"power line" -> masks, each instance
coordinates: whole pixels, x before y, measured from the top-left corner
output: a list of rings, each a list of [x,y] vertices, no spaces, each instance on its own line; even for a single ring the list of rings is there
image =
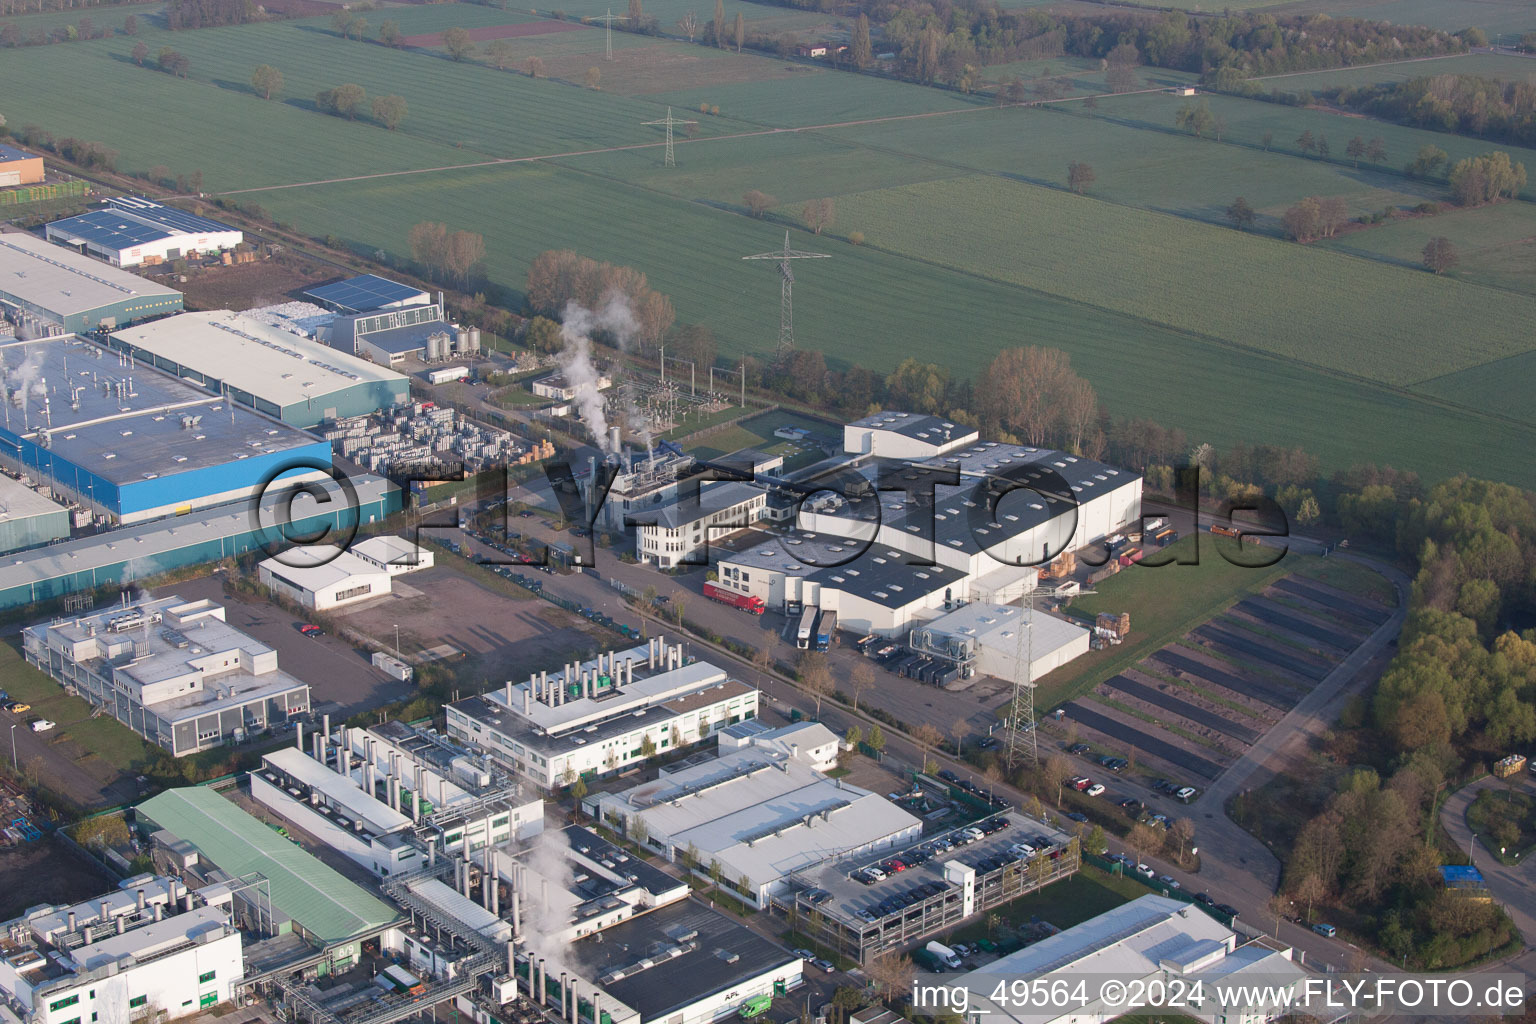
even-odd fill
[[[797,259],[808,259],[831,258],[829,254],[792,250],[789,241],[789,233],[786,229],[783,251],[769,252],[742,257],[745,260],[772,260],[778,263],[781,276],[781,326],[776,355],[781,360],[794,346],[793,327],[792,292],[794,277],[790,261]]]
[[[696,124],[695,120],[674,118],[672,114],[672,109],[669,105],[666,118],[649,122],[642,122],[642,126],[665,126],[665,148],[664,167],[675,167],[673,128],[677,126]]]
[[[627,15],[613,15],[610,7],[603,16],[590,16],[589,20],[604,22],[606,31],[606,45],[605,60],[610,61],[614,60],[612,40],[612,22],[618,20],[628,20]]]

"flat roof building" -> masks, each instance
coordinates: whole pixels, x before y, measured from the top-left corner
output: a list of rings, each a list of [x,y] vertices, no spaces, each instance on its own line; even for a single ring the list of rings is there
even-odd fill
[[[241,934],[232,922],[229,891],[215,887],[191,893],[177,878],[142,875],[123,881],[117,891],[71,906],[40,906],[0,927],[0,990],[27,1014],[27,1020],[55,1024],[89,1020],[130,1020],[150,1008],[168,1020],[198,1014],[220,1003],[229,1003],[245,974]]]
[[[709,546],[713,542],[750,527],[764,516],[768,495],[760,484],[733,481],[707,484],[683,493],[672,503],[638,512],[631,518],[637,529],[636,550],[640,560],[664,569],[686,564],[707,564]]]
[[[529,386],[534,395],[557,401],[570,401],[574,399],[578,391],[577,385],[566,377],[564,373],[556,373],[531,381]],[[606,375],[599,375],[595,383],[596,389],[600,391],[612,386],[612,379]]]
[[[333,282],[305,290],[304,296],[327,308],[343,314],[352,314],[426,304],[432,301],[429,293],[413,286],[371,274],[367,274]]]
[[[1037,610],[1029,622],[1021,606],[976,602],[913,627],[908,639],[911,650],[932,654],[958,666],[964,676],[987,675],[1010,681],[1023,678],[1031,683],[1089,650],[1090,631],[1064,619]],[[1027,675],[1022,671],[1026,661],[1029,666]]]
[[[0,553],[35,547],[69,537],[71,528],[69,510],[32,488],[9,476],[0,474]]]
[[[502,688],[450,704],[446,710],[449,735],[480,748],[540,788],[551,789],[576,778],[614,774],[657,753],[665,753],[700,741],[715,730],[758,715],[758,692],[711,663],[685,660],[681,645],[669,645],[660,637],[626,651],[608,652],[591,661],[571,663],[560,673],[534,673],[526,683],[507,682]]]
[[[210,788],[193,786],[168,790],[137,806],[136,813],[163,831],[156,834],[156,859],[158,863],[170,856],[187,863],[186,874],[202,878],[240,878],[256,872],[267,878],[274,931],[296,933],[317,948],[331,951],[331,969],[341,972],[357,960],[362,939],[378,935],[399,921],[401,914],[373,894],[355,884]],[[195,851],[190,858],[173,848],[184,842]]]
[[[147,317],[168,314],[182,309],[182,293],[25,233],[0,233],[0,312],[14,323],[42,334],[73,333],[120,326]]]
[[[345,550],[333,545],[313,545],[261,561],[258,566],[259,578],[272,591],[307,608],[322,611],[388,595],[393,591],[392,578],[403,573],[431,567],[436,559],[430,550],[393,536],[378,536],[356,542]]]
[[[109,345],[153,366],[295,426],[312,428],[324,420],[371,413],[410,400],[407,377],[316,341],[273,327],[258,319],[227,311],[185,313],[112,333]]]
[[[568,953],[582,977],[596,982],[603,991],[605,1011],[616,1024],[629,1019],[635,1024],[705,1024],[736,1015],[753,997],[770,996],[799,986],[803,982],[801,958],[722,913],[691,900],[683,900],[633,918],[594,937],[572,944]],[[609,1007],[609,999],[618,1003],[618,1008]]]
[[[938,416],[886,410],[849,422],[844,429],[844,450],[850,454],[920,461],[976,440],[978,436],[976,429],[948,421]]]
[[[677,863],[692,858],[697,875],[708,877],[715,862],[739,895],[757,907],[766,906],[769,897],[786,891],[788,876],[839,858],[893,848],[920,835],[923,822],[879,795],[828,777],[791,752],[766,746],[751,746],[721,752],[720,757],[664,770],[658,779],[620,792],[594,794],[583,802],[596,819],[610,821],[630,835],[645,835],[644,843]]]
[[[287,536],[310,536],[329,529],[345,535],[350,529],[378,521],[400,508],[400,491],[378,476],[364,475],[352,479],[357,505],[317,501],[313,495],[273,487],[262,494],[258,509],[243,501],[163,520],[145,522],[17,553],[0,563],[0,608],[9,608],[103,587],[116,587],[188,565],[214,562],[257,551],[265,552],[289,545],[275,524],[288,514]]]
[[[1180,1012],[1214,1024],[1260,1024],[1291,1014],[1290,1004],[1223,1005],[1217,1002],[1218,991],[1238,988],[1248,993],[1293,991],[1307,976],[1293,960],[1291,949],[1270,944],[1263,937],[1239,944],[1236,933],[1207,914],[1199,905],[1156,895],[1145,895],[1024,948],[953,981],[969,992],[970,1009],[990,1020],[1028,1024],[1101,1024],[1123,1015],[1124,1007],[1103,1003],[1095,985],[1085,1001],[1070,1000],[1070,1005],[1031,1006],[992,997],[1015,982],[1049,987],[1062,981],[1062,991],[1073,992],[1075,978],[1112,979],[1129,984],[1152,979],[1165,980],[1171,975],[1182,979],[1198,997],[1182,1006]]]
[[[330,466],[330,448],[324,441],[287,424],[232,407],[229,402],[157,370],[134,366],[118,354],[74,336],[0,343],[0,369],[7,381],[0,421],[0,462],[91,509],[99,518],[126,525],[240,501],[260,493],[267,481],[286,475],[293,480],[320,478]]]
[[[208,253],[232,249],[243,241],[243,232],[231,226],[140,197],[125,196],[106,199],[103,208],[49,223],[45,230],[48,240],[95,257],[117,267],[152,265],[184,258],[195,253]]]
[[[32,626],[22,631],[26,661],[65,684],[149,741],[177,757],[253,737],[310,709],[309,686],[278,669],[276,651],[226,623],[224,607],[205,600],[186,602],[175,596],[115,607],[66,620]]]
[[[10,187],[30,185],[42,183],[45,178],[44,159],[40,156],[26,152],[11,146],[0,144],[0,187]]]

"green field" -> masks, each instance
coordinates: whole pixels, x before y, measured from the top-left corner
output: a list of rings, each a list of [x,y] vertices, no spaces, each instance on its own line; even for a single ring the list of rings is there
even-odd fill
[[[48,32],[62,25],[77,25],[82,17],[89,18],[97,30],[110,28],[115,32],[121,32],[126,17],[131,14],[135,16],[141,28],[149,28],[151,16],[158,15],[163,9],[163,4],[156,2],[127,3],[90,7],[80,7],[11,16],[0,16],[0,26],[13,25],[20,31],[23,42],[36,29]]]
[[[1460,263],[1445,275],[1536,295],[1536,277],[1530,274],[1532,257],[1536,255],[1536,207],[1529,203],[1503,203],[1472,209],[1452,209],[1435,216],[1401,218],[1363,231],[1351,232],[1323,244],[1330,249],[1408,266],[1422,266],[1422,249],[1431,238],[1446,237],[1453,243]]]
[[[241,196],[314,236],[334,236],[361,253],[405,254],[410,225],[428,219],[485,234],[488,290],[516,306],[530,260],[543,249],[566,248],[640,269],[673,301],[680,321],[710,325],[724,358],[770,353],[777,334],[778,292],[771,267],[739,259],[790,241],[835,257],[805,268],[795,293],[798,344],[823,350],[834,367],[857,362],[885,372],[910,353],[942,360],[955,376],[974,377],[1001,347],[1035,342],[1065,349],[1115,416],[1152,416],[1214,443],[1283,441],[1308,448],[1330,469],[1362,461],[1390,462],[1436,477],[1464,470],[1530,485],[1536,418],[1512,399],[1493,407],[1476,391],[1480,373],[1529,349],[1520,332],[1536,310],[1529,296],[1480,288],[1478,238],[1502,239],[1510,229],[1467,227],[1467,266],[1443,281],[1402,265],[1401,243],[1376,249],[1368,231],[1344,240],[1372,259],[1264,238],[1283,209],[1304,195],[1341,195],[1356,212],[1444,198],[1444,184],[1259,149],[1264,129],[1287,147],[1304,126],[1327,132],[1339,151],[1351,132],[1384,135],[1395,167],[1428,139],[1460,155],[1490,148],[1475,141],[1246,100],[1211,98],[1230,126],[1221,144],[1170,130],[1178,100],[1168,95],[1105,97],[1097,111],[992,107],[982,98],[620,32],[603,91],[337,38],[324,19],[144,36],[152,50],[171,42],[192,60],[189,81],[133,66],[127,38],[5,53],[0,82],[12,127],[31,123],[119,148],[121,167],[205,171],[205,190],[266,189]],[[404,96],[412,112],[397,133],[313,111],[315,91],[345,81]],[[508,22],[533,16],[462,4],[371,11],[370,25],[397,14],[407,32]],[[723,114],[700,118],[700,139],[679,139],[677,168],[663,168],[659,130],[639,123],[709,101]],[[795,229],[805,199],[837,196],[837,224],[819,238]],[[283,98],[263,103],[246,85],[252,66],[267,61],[288,77]],[[1263,214],[1254,235],[1211,226],[1240,193]],[[1099,179],[1085,199],[1059,191],[1070,159],[1091,162]],[[777,195],[780,205],[762,223],[741,215],[741,194],[752,187]],[[89,105],[35,83],[63,79],[100,85]],[[601,36],[594,30],[521,40],[576,40],[590,50]],[[591,53],[555,55],[580,73]],[[863,231],[868,245],[848,245],[848,232]],[[1431,376],[1423,396],[1403,388]]]
[[[1480,0],[1470,3],[1465,0],[1302,0],[1298,2],[1273,5],[1268,9],[1277,14],[1305,14],[1319,12],[1338,17],[1354,17],[1388,21],[1398,24],[1419,24],[1455,32],[1470,26],[1479,27],[1487,33],[1491,41],[1498,42],[1498,34],[1503,32],[1505,45],[1515,42],[1512,37],[1536,28],[1536,14],[1528,0]]]
[[[1255,80],[1266,88],[1290,92],[1313,91],[1344,86],[1364,86],[1448,74],[1467,74],[1513,81],[1523,81],[1536,75],[1536,59],[1503,54],[1478,53],[1400,61],[1396,62],[1262,77]]]
[[[1536,315],[1536,300],[1357,259],[1340,258],[1294,245],[1023,184],[971,177],[843,197],[839,217],[882,247],[983,276],[991,276],[1095,306],[1145,318],[1177,330],[1209,335],[1239,346],[1399,387],[1531,349],[1529,324]],[[1451,324],[1475,320],[1480,330],[1451,347],[1435,336],[1407,349],[1404,342],[1430,323]],[[986,208],[992,216],[955,231],[969,210]],[[1225,267],[1219,281],[1220,301],[1211,302],[1213,267]],[[1357,297],[1368,294],[1381,301],[1362,306]]]

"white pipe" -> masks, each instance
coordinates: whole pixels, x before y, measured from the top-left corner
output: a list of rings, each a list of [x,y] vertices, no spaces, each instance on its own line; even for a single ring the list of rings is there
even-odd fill
[[[296,730],[295,734],[296,738],[296,749],[302,752],[304,749],[303,737],[304,733],[303,722],[296,722]]]

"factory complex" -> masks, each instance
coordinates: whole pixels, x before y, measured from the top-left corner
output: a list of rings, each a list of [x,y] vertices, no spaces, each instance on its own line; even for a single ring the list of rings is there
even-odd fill
[[[435,556],[431,550],[395,536],[383,535],[361,539],[344,550],[334,545],[309,545],[261,561],[258,566],[259,579],[272,592],[307,608],[322,611],[391,594],[394,576],[434,566]]]
[[[309,686],[278,669],[276,651],[226,623],[224,607],[205,600],[188,602],[172,597],[124,605],[57,622],[35,625],[22,632],[25,659],[172,756],[181,756],[228,743],[241,743],[310,710]]]
[[[0,312],[24,333],[53,335],[113,328],[147,317],[163,315],[182,309],[182,293],[28,234],[18,232],[0,234]]]
[[[592,660],[567,664],[560,673],[537,672],[527,680],[447,705],[448,734],[481,750],[540,789],[550,790],[576,778],[615,774],[654,755],[695,744],[720,729],[757,716],[759,693],[715,665],[686,658],[681,644],[672,645],[655,636],[644,646],[601,654]]]

